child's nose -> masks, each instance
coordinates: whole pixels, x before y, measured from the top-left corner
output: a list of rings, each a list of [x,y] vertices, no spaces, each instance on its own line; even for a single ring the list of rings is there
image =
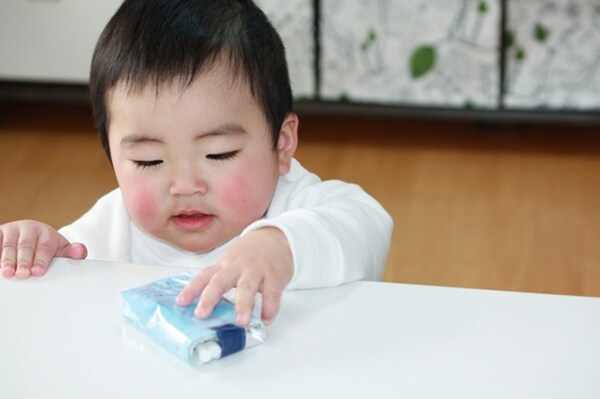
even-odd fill
[[[197,194],[205,194],[207,191],[207,185],[205,181],[195,169],[190,167],[180,167],[173,171],[169,193],[173,196],[187,196]]]

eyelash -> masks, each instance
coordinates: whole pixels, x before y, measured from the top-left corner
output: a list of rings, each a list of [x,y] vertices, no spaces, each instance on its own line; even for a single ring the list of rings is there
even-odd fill
[[[216,154],[210,154],[206,155],[206,158],[211,160],[222,161],[229,160],[234,158],[238,155],[239,151],[231,151],[231,152]],[[155,167],[159,165],[163,162],[162,160],[142,161],[138,160],[134,160],[136,167],[143,169]]]
[[[151,168],[157,166],[163,162],[162,160],[142,161],[138,161],[134,160],[135,165],[139,168],[145,169],[146,168]]]
[[[234,158],[238,155],[239,151],[232,151],[230,152],[218,154],[210,154],[206,156],[207,159],[221,161],[229,160]]]

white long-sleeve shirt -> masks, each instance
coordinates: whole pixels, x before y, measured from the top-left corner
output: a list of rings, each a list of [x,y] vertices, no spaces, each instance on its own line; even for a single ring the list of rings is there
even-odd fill
[[[309,172],[294,159],[289,173],[279,178],[274,196],[265,217],[251,224],[242,232],[241,236],[259,228],[270,226],[280,228],[288,239],[293,259],[294,273],[288,288],[311,288],[333,286],[357,280],[378,280],[382,278],[390,243],[393,226],[392,219],[377,201],[363,191],[359,186],[335,180],[321,181],[319,177]],[[97,201],[93,207],[73,224],[64,227],[58,231],[72,242],[82,242],[87,246],[89,259],[164,265],[201,269],[215,264],[223,251],[233,243],[236,238],[206,253],[190,253],[146,233],[136,226],[127,212],[120,190],[116,189]]]

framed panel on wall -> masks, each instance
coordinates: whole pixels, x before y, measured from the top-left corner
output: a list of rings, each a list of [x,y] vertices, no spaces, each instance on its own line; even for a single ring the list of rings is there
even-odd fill
[[[364,1],[358,0],[321,0],[322,11],[321,32],[322,57],[321,64],[322,85],[321,94],[323,99],[375,103],[454,107],[493,108],[498,107],[499,95],[500,0],[417,0],[409,1],[387,0]]]
[[[544,108],[553,109],[577,109],[581,110],[600,109],[600,0],[509,0],[507,4],[506,79],[504,105],[509,108],[526,109]]]

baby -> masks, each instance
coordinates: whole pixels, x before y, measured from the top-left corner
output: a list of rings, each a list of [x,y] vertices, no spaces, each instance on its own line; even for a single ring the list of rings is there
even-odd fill
[[[120,186],[100,199],[84,216],[58,231],[41,221],[19,221],[0,225],[1,274],[5,277],[25,278],[44,275],[53,257],[171,265],[200,270],[176,300],[184,307],[202,293],[195,314],[206,319],[224,293],[236,286],[236,321],[243,326],[249,323],[256,293],[262,293],[262,319],[268,324],[276,317],[283,289],[333,286],[360,279],[381,280],[392,234],[392,220],[380,204],[355,185],[337,181],[323,181],[306,170],[293,157],[297,146],[299,120],[292,107],[293,103],[283,43],[265,15],[249,0],[126,0],[107,25],[95,49],[90,76],[91,101],[100,138]]]

